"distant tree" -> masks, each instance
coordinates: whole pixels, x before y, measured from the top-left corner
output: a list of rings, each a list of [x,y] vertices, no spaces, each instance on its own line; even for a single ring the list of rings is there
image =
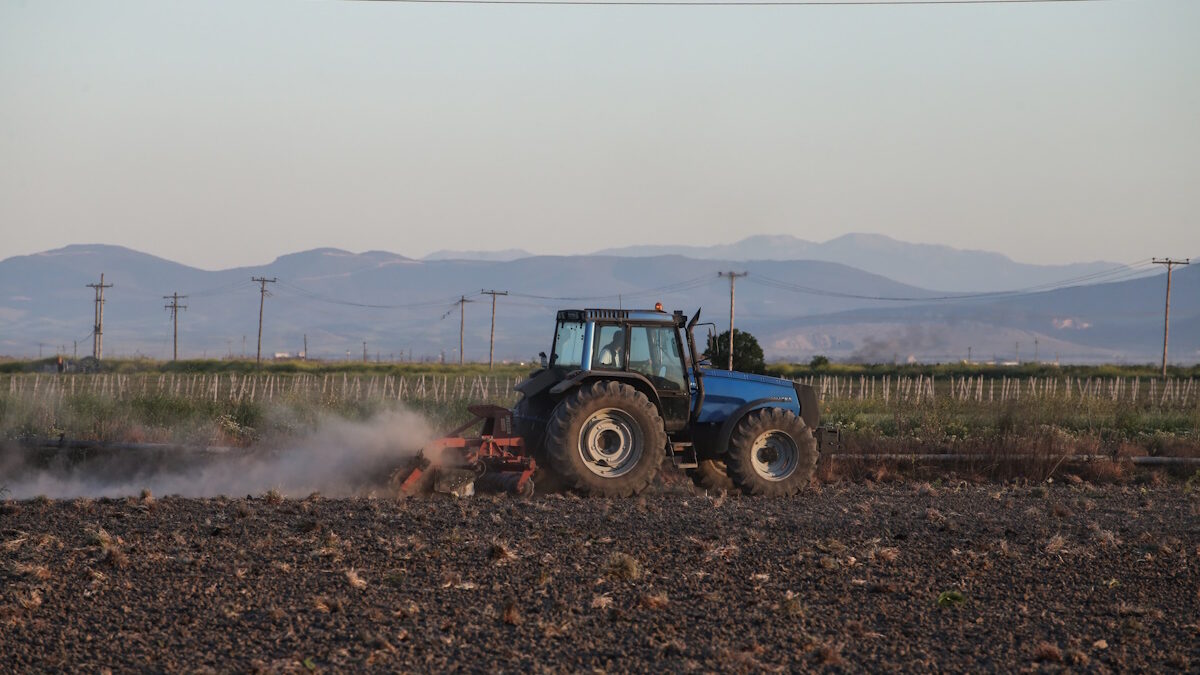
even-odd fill
[[[756,338],[750,333],[735,329],[733,368],[737,371],[761,374],[765,372],[765,364],[763,351]],[[716,336],[710,341],[707,352],[714,368],[727,368],[729,358],[729,331]]]
[[[811,360],[809,365],[813,369],[817,369],[821,368],[830,364],[829,358],[823,355],[815,355]]]

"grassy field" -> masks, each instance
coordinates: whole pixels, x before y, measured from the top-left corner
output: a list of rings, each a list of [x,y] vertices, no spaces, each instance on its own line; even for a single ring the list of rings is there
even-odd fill
[[[314,364],[310,363],[274,364],[263,370],[239,369],[226,362],[159,364],[137,362],[97,374],[0,373],[0,439],[59,438],[121,442],[157,442],[240,446],[313,432],[326,418],[365,420],[385,411],[408,409],[425,417],[435,429],[449,429],[467,418],[467,406],[480,401],[512,406],[518,396],[513,389],[527,368],[398,364]],[[995,455],[1035,452],[1044,454],[1200,456],[1200,380],[1190,377],[1155,378],[1133,368],[1105,367],[1039,375],[1020,372],[953,374],[928,373],[846,374],[840,372],[794,376],[818,389],[821,398],[823,422],[841,427],[846,453],[965,453]]]

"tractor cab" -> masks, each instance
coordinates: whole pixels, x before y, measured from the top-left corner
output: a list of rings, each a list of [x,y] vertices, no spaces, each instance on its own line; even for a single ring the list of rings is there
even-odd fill
[[[686,427],[692,412],[692,395],[697,389],[688,370],[688,361],[680,331],[684,326],[683,314],[666,314],[660,307],[653,310],[564,310],[558,312],[552,353],[548,363],[549,369],[569,378],[583,373],[634,382],[641,388],[652,391],[659,403],[666,430],[675,431]]]

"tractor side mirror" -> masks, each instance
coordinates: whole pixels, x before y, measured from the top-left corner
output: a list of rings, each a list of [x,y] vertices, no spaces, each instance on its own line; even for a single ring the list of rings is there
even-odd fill
[[[539,357],[540,367],[544,368],[548,367],[548,358],[545,352],[539,352]]]

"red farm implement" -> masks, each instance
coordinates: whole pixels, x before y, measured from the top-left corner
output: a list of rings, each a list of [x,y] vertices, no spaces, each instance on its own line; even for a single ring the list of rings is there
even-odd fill
[[[537,466],[532,457],[524,455],[523,439],[513,431],[512,411],[499,406],[480,404],[467,408],[474,418],[426,446],[409,464],[392,475],[391,483],[403,497],[432,492],[441,492],[459,496],[468,496],[476,492],[506,492],[528,497],[534,491],[533,474]],[[478,426],[476,434],[468,433]]]

